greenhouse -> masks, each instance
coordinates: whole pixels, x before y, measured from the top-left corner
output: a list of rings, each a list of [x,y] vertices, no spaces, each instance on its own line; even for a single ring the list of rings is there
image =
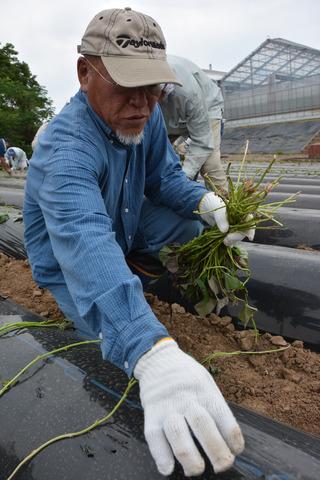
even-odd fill
[[[226,74],[220,81],[225,101],[225,117],[231,126],[278,122],[297,120],[314,120],[320,118],[320,50],[315,49],[279,38],[266,40],[242,61]]]

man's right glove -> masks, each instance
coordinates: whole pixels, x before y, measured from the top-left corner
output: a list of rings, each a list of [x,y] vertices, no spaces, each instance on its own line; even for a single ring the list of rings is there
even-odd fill
[[[145,422],[144,428],[146,441],[160,473],[164,475],[169,475],[173,472],[175,463],[174,456],[181,464],[186,476],[196,476],[202,474],[205,468],[205,463],[193,439],[193,435],[198,440],[213,466],[215,472],[221,472],[231,467],[237,454],[242,453],[244,446],[244,440],[239,426],[216,384],[208,371],[191,357],[182,351],[174,340],[165,340],[158,343],[139,359],[134,370],[134,375],[139,381],[141,402],[144,408]]]
[[[205,222],[212,226],[217,225],[218,229],[223,233],[226,233],[229,229],[229,223],[227,217],[227,213],[225,204],[221,197],[212,192],[207,192],[202,198],[199,203],[199,207],[198,207],[200,215]]]

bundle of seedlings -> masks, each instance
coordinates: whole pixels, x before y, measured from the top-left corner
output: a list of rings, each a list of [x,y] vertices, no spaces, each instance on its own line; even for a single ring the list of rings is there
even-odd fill
[[[266,169],[260,174],[248,179],[244,170],[246,151],[239,169],[237,180],[233,182],[229,175],[230,163],[227,170],[229,192],[218,191],[208,177],[204,180],[210,185],[212,190],[222,198],[225,204],[230,227],[227,233],[221,233],[217,226],[205,228],[201,235],[185,244],[172,244],[164,247],[159,254],[162,262],[171,273],[174,285],[178,287],[184,296],[193,303],[198,314],[204,316],[213,312],[219,315],[221,309],[229,303],[240,304],[239,318],[246,327],[250,321],[255,331],[254,313],[258,310],[249,304],[247,285],[250,278],[250,272],[247,252],[239,246],[227,246],[224,242],[226,235],[235,232],[241,232],[246,235],[253,229],[263,229],[278,228],[284,226],[274,217],[278,208],[295,201],[296,194],[291,195],[286,200],[270,203],[265,203],[268,193],[279,184],[281,177],[261,187],[263,180],[271,170],[276,159],[275,156]],[[272,223],[268,226],[262,226],[264,222]],[[197,211],[198,214],[206,212]]]

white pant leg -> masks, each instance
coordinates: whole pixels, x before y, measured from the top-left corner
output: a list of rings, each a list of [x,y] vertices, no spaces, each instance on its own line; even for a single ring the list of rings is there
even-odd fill
[[[212,152],[206,161],[203,165],[201,169],[201,174],[203,177],[206,173],[217,188],[218,187],[228,190],[228,187],[226,175],[223,165],[222,167],[220,146],[221,146],[221,119],[211,119],[211,126],[213,134],[214,142],[214,148]]]

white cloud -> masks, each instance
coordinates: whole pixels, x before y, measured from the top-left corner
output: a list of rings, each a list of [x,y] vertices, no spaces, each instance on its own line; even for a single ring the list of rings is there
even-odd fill
[[[202,67],[207,69],[210,63],[215,69],[228,71],[238,63],[268,37],[279,37],[320,49],[319,24],[320,4],[319,0],[229,0],[188,0],[172,2],[172,0],[101,1],[79,2],[79,0],[1,0],[1,22],[0,39],[1,43],[12,43],[18,52],[19,59],[29,64],[32,73],[36,75],[39,83],[45,86],[58,111],[78,88],[76,70],[77,46],[88,23],[95,14],[106,8],[122,8],[126,6],[153,16],[161,26],[167,40],[169,52],[189,58]]]

